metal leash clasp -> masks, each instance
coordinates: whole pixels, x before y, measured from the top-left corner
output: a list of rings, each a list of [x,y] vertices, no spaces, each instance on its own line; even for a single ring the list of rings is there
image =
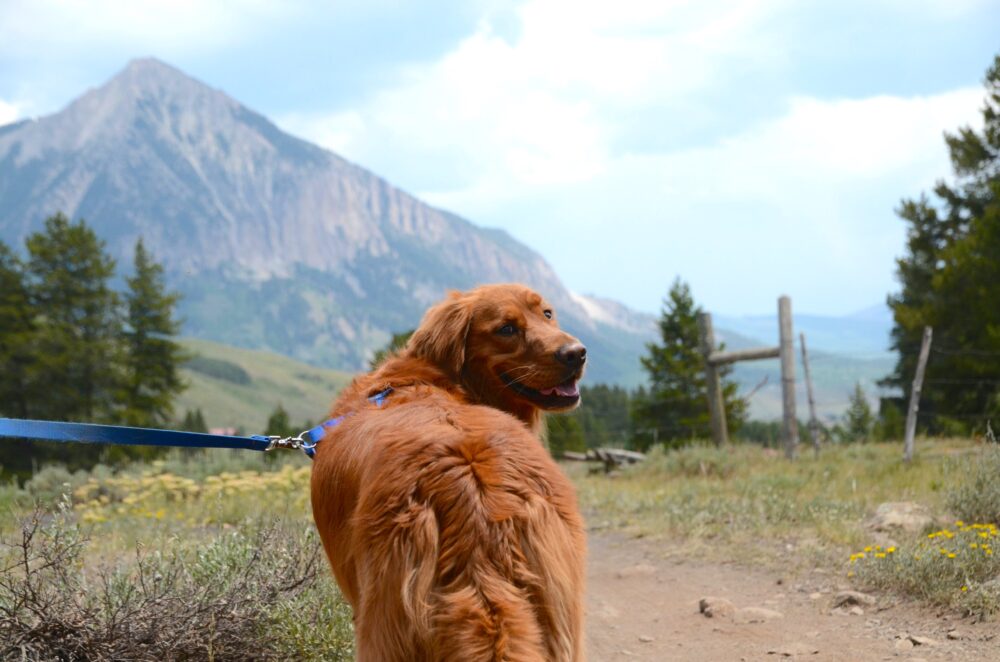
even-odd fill
[[[263,450],[266,452],[276,448],[287,448],[297,450],[305,448],[309,446],[310,442],[304,438],[308,431],[304,431],[293,437],[283,437],[279,435],[272,435],[268,436],[269,445]]]

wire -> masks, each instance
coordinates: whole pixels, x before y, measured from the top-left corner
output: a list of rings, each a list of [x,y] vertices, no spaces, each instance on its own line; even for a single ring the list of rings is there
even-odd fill
[[[978,414],[960,414],[956,413],[952,414],[937,412],[926,412],[918,411],[916,416],[926,418],[946,418],[969,419],[990,419],[996,417],[986,413]]]
[[[1000,351],[969,349],[962,349],[958,350],[935,347],[932,343],[931,350],[932,352],[944,355],[955,356],[1000,356]]]

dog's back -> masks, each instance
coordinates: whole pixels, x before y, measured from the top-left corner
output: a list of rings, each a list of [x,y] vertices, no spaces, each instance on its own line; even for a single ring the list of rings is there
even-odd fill
[[[338,582],[354,608],[358,658],[363,661],[577,661],[583,658],[583,592],[585,539],[573,488],[536,437],[544,412],[568,411],[580,402],[577,385],[586,364],[586,347],[558,327],[555,312],[541,295],[521,285],[484,286],[466,293],[453,293],[428,311],[404,350],[384,361],[374,372],[359,376],[340,396],[331,413],[343,423],[328,432],[317,448],[312,483],[313,514]],[[381,407],[368,399],[392,389]]]
[[[582,660],[584,535],[573,488],[530,431],[521,422],[496,409],[463,403],[442,390],[428,388],[414,399],[401,392],[383,409],[369,408],[345,420],[318,448],[312,483],[314,516],[339,582],[354,607],[359,660],[460,660],[465,661]]]

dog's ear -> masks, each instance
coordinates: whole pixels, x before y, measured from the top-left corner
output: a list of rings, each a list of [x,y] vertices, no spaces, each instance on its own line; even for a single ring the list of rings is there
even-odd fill
[[[425,314],[420,324],[407,344],[407,351],[410,355],[427,360],[450,372],[456,378],[461,374],[465,359],[466,344],[472,320],[472,303],[458,291],[451,291],[446,300],[430,308]]]

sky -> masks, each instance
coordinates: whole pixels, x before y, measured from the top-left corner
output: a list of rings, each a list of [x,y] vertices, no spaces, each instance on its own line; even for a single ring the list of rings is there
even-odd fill
[[[664,0],[637,2],[447,0],[442,2],[244,0],[0,0],[0,123],[56,112],[81,93],[106,81],[136,57],[154,56],[227,93],[288,131],[337,152],[432,204],[457,213],[479,225],[502,228],[546,257],[570,290],[616,299],[638,310],[656,312],[674,279],[681,277],[705,309],[731,315],[772,313],[779,295],[788,294],[796,311],[840,316],[878,305],[896,288],[894,259],[903,253],[906,228],[893,209],[951,175],[942,133],[965,125],[980,126],[984,72],[1000,49],[1000,3],[993,0]]]

